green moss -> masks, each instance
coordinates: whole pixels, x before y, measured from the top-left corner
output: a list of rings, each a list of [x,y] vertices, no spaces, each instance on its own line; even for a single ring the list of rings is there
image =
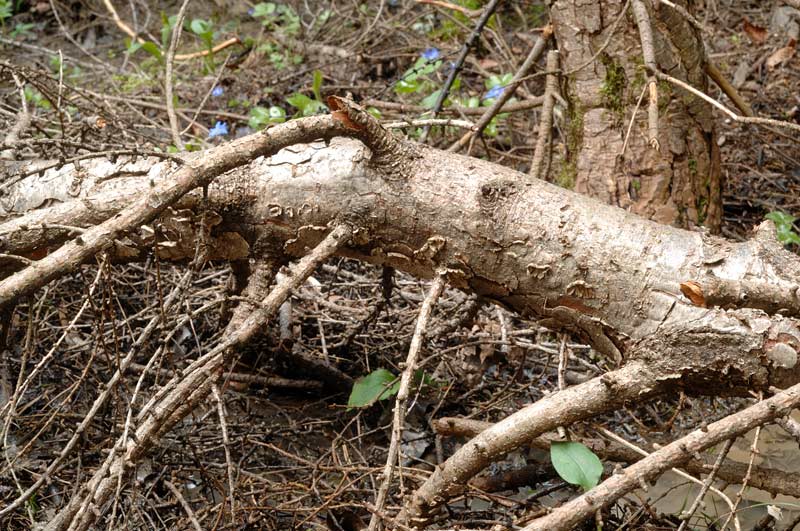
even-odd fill
[[[574,188],[577,171],[576,163],[573,161],[564,161],[558,174],[556,177],[556,183],[563,188],[572,190]]]
[[[624,115],[624,92],[627,82],[624,68],[605,53],[601,55],[601,62],[605,65],[606,72],[604,80],[600,90],[604,107],[611,111],[613,115],[618,122],[622,122]]]
[[[707,207],[708,201],[706,197],[699,197],[696,202],[696,207],[698,223],[702,225],[705,220],[707,215]]]
[[[691,157],[688,161],[688,166],[690,173],[692,177],[696,177],[697,173],[697,160]]]
[[[571,103],[567,111],[568,123],[566,134],[566,143],[567,153],[556,179],[556,183],[563,188],[573,189],[577,174],[577,159],[582,147],[584,122],[584,111],[580,103],[574,103],[578,100],[568,94],[567,101]]]

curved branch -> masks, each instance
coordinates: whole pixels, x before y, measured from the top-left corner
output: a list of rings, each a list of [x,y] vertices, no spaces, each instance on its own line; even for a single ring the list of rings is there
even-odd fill
[[[552,531],[569,530],[602,508],[608,506],[625,494],[640,486],[641,482],[652,480],[665,471],[688,460],[697,452],[701,452],[722,441],[740,436],[748,431],[777,417],[784,416],[800,404],[800,383],[742,411],[710,425],[704,429],[699,429],[651,454],[637,463],[625,469],[622,473],[614,475],[585,494],[563,505],[547,515],[536,520],[523,529],[526,531]]]
[[[567,425],[619,407],[626,402],[652,396],[660,391],[661,387],[655,375],[643,364],[633,362],[622,368],[578,385],[547,396],[486,429],[463,446],[435,471],[409,499],[403,511],[398,518],[402,522],[408,521],[413,526],[424,526],[437,508],[449,498],[460,492],[469,479],[495,460],[546,432],[562,425]]]

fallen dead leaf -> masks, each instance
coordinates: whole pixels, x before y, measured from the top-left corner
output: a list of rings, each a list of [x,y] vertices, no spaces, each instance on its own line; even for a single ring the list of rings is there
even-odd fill
[[[752,41],[757,44],[761,44],[765,42],[768,37],[768,33],[766,29],[762,27],[751,24],[747,19],[744,19],[743,24],[743,28]]]
[[[766,59],[765,64],[769,70],[772,70],[778,66],[783,64],[788,61],[794,56],[796,49],[796,41],[792,38],[788,44],[788,45],[777,50]]]

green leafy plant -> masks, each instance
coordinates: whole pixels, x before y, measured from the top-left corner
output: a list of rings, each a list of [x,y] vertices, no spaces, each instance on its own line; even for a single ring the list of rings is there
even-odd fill
[[[291,6],[283,4],[278,4],[271,2],[262,2],[257,4],[251,9],[250,14],[255,18],[260,19],[262,25],[269,29],[277,29],[290,36],[293,36],[299,33],[301,27],[300,18]]]
[[[502,93],[505,87],[510,83],[513,78],[513,74],[508,73],[499,75],[493,75],[484,81],[487,91],[481,103],[484,106],[491,106]],[[497,128],[498,122],[507,118],[510,113],[500,113],[493,118],[484,130],[484,135],[488,137],[496,137],[498,133]],[[511,98],[508,102],[515,102],[516,98]]]
[[[295,117],[305,117],[314,115],[327,110],[327,105],[322,101],[321,88],[323,77],[321,71],[315,70],[313,74],[312,91],[314,99],[298,92],[293,94],[286,99],[286,102],[299,109]]]
[[[164,59],[162,51],[157,44],[151,41],[139,42],[129,38],[125,39],[126,52],[131,56],[141,49],[157,59],[159,63],[163,63]]]
[[[29,86],[25,86],[24,91],[25,99],[36,107],[43,109],[50,109],[52,106],[49,100],[45,97],[37,90]]]
[[[393,397],[399,392],[400,382],[400,378],[389,371],[385,369],[378,369],[360,378],[354,384],[348,402],[348,409],[366,407],[371,405],[378,401],[385,400]],[[415,386],[426,385],[431,385],[435,382],[431,377],[419,370],[415,371],[413,381]]]
[[[378,369],[365,376],[360,378],[354,383],[348,402],[348,408],[356,408],[369,406],[378,401],[387,399],[396,395],[399,390],[400,381],[396,376],[386,369]]]
[[[20,35],[25,36],[32,36],[33,34],[30,30],[35,27],[35,23],[17,23],[8,35],[13,39]]]
[[[193,19],[188,25],[189,30],[200,38],[204,45],[208,53],[203,57],[204,61],[204,73],[208,73],[213,71],[215,67],[213,48],[216,35],[212,21],[201,19]]]
[[[404,94],[424,92],[431,90],[435,85],[426,77],[438,70],[442,64],[442,60],[432,60],[428,58],[423,54],[401,77],[399,81],[395,84],[394,89],[397,94]],[[432,54],[427,56],[432,57]]]
[[[272,106],[268,108],[261,106],[256,106],[250,109],[248,124],[248,126],[255,130],[262,129],[268,125],[272,124],[281,123],[286,121],[286,112],[282,107],[276,106]]]
[[[4,29],[5,25],[5,20],[13,16],[14,12],[14,2],[11,0],[0,0],[0,25],[1,23]]]
[[[213,46],[214,36],[213,23],[203,19],[193,19],[189,24],[189,29],[200,38],[208,50],[212,50]]]
[[[265,54],[268,58],[274,68],[278,70],[283,70],[289,66],[301,64],[304,60],[303,56],[299,54],[293,53],[288,49],[278,44],[269,42],[261,44],[257,47],[257,51]]]
[[[587,446],[577,442],[552,442],[550,450],[551,461],[556,471],[563,480],[571,484],[580,485],[586,492],[597,485],[604,469],[600,460]]]
[[[783,245],[796,244],[800,245],[800,236],[794,230],[793,224],[797,219],[796,217],[786,213],[778,211],[774,211],[767,214],[765,218],[773,221],[776,226],[777,232],[776,237]]]
[[[428,32],[428,36],[434,38],[439,38],[445,40],[457,40],[463,38],[463,28],[469,27],[473,24],[468,15],[455,10],[451,10],[447,18],[442,19],[441,24],[437,27],[433,28]],[[479,10],[482,6],[481,0],[454,0],[453,3],[471,10]],[[491,16],[489,26],[493,25],[494,14]]]
[[[160,32],[161,42],[161,48],[165,50],[168,48],[170,40],[171,33],[175,26],[177,22],[177,15],[168,16],[163,12],[161,12],[162,27]]]

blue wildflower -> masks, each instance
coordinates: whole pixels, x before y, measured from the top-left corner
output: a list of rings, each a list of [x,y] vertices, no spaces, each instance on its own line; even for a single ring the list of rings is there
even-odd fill
[[[254,8],[250,8],[249,10],[248,8],[247,14],[250,16],[254,16],[255,12],[255,10]]]
[[[490,99],[494,99],[499,97],[503,94],[505,86],[498,85],[491,88],[484,96],[483,100]]]
[[[439,49],[431,47],[432,48],[428,48],[422,52],[421,57],[428,61],[434,61],[440,58],[441,54]]]
[[[228,123],[221,121],[217,121],[213,128],[209,132],[208,138],[211,139],[220,136],[225,136],[229,134]]]
[[[218,85],[219,86],[215,86],[211,92],[212,97],[219,97],[223,95],[224,91],[223,87]]]

